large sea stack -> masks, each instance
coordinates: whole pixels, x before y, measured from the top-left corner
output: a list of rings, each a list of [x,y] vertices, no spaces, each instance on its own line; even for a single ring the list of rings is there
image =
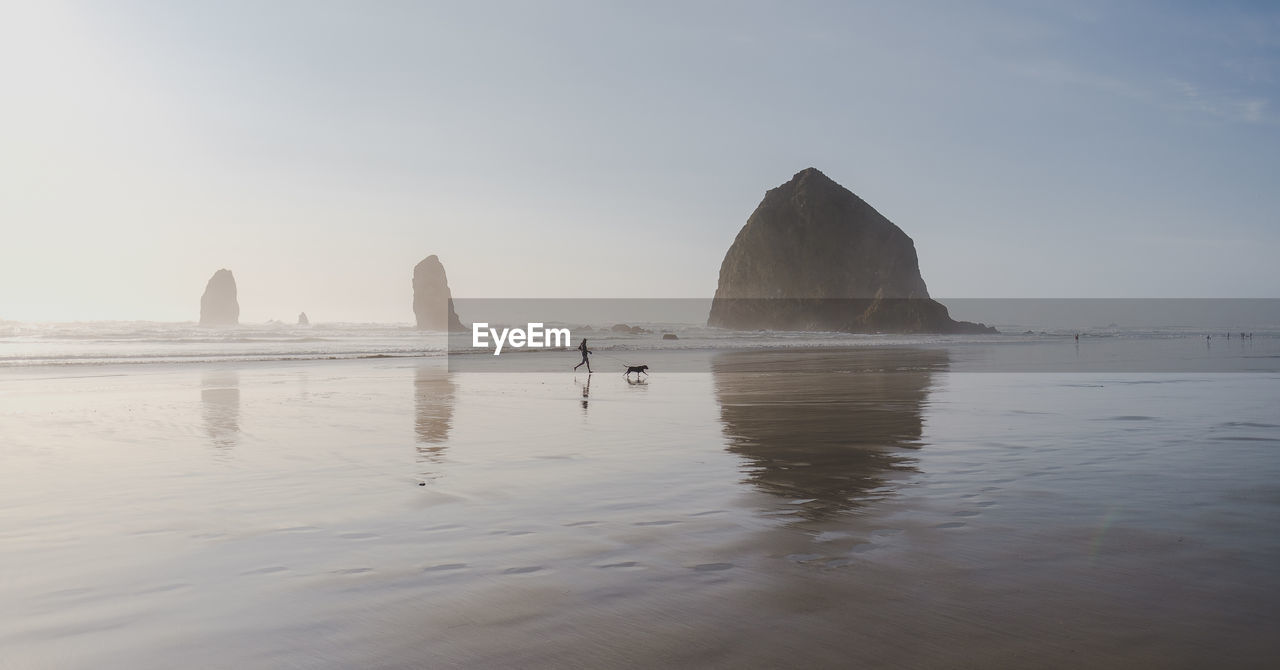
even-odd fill
[[[430,255],[414,267],[413,284],[414,293],[413,306],[418,330],[450,331],[466,331],[455,311],[444,268],[436,255]]]
[[[994,328],[951,319],[945,306],[929,298],[912,239],[863,200],[814,168],[807,168],[782,185],[769,191],[737,236],[722,262],[718,285],[708,321],[709,326],[745,330],[814,330],[851,332],[942,333],[994,333]]]
[[[219,269],[208,281],[201,299],[200,326],[217,326],[238,325],[239,310],[236,283],[232,272],[226,269]]]

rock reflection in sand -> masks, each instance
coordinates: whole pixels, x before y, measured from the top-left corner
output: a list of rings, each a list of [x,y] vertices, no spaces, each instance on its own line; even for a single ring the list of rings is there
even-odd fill
[[[414,380],[415,430],[419,460],[436,464],[442,459],[451,428],[456,389],[450,373],[443,365],[425,364],[416,368]]]
[[[212,370],[204,373],[201,383],[202,414],[205,432],[214,448],[229,449],[237,444],[240,429],[239,425],[240,403],[239,374],[237,370]]]
[[[922,412],[933,382],[933,372],[948,369],[949,357],[945,350],[889,348],[774,352],[733,352],[717,355],[712,362],[715,390],[730,451],[745,458],[748,481],[763,491],[786,499],[795,512],[814,520],[847,511],[889,490],[891,473],[912,470],[914,460],[907,450],[922,447]]]

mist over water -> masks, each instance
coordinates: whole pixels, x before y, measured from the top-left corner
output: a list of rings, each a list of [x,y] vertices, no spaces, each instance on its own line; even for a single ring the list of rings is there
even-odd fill
[[[98,365],[122,363],[158,363],[332,359],[378,356],[405,356],[444,355],[446,343],[441,335],[418,331],[407,325],[355,324],[326,324],[304,327],[281,324],[261,324],[219,328],[204,328],[188,323],[130,322],[95,322],[72,324],[5,324],[0,327],[0,367],[51,365]]]

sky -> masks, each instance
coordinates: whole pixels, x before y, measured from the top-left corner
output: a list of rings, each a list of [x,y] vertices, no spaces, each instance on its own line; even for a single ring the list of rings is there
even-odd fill
[[[1180,2],[496,2],[138,1],[86,2],[0,0],[0,320],[196,320],[203,284],[220,267],[237,276],[242,322],[291,321],[304,310],[314,321],[411,322],[411,268],[426,255],[438,254],[459,297],[706,297],[713,294],[723,253],[766,191],[813,165],[870,203],[914,238],[925,280],[934,297],[1280,297],[1280,3]]]

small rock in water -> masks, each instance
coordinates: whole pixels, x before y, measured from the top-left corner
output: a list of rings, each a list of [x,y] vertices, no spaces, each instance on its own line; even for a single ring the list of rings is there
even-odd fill
[[[425,486],[425,482],[420,482],[419,481],[418,486]]]

